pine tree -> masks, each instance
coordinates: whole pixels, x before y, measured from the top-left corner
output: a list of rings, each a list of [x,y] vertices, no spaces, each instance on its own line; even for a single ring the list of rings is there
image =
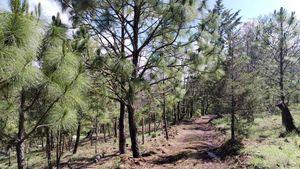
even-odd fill
[[[95,32],[102,49],[108,60],[116,66],[105,63],[108,69],[102,73],[110,79],[114,76],[114,82],[113,86],[118,86],[118,91],[113,91],[116,100],[119,100],[121,104],[120,108],[122,111],[125,103],[128,113],[128,121],[130,130],[131,144],[134,157],[140,157],[137,135],[137,129],[135,117],[135,99],[140,90],[146,87],[149,83],[145,77],[148,72],[163,64],[159,54],[164,51],[167,47],[171,47],[175,48],[178,43],[178,38],[185,28],[185,25],[193,15],[188,14],[187,11],[194,13],[197,11],[193,7],[193,1],[170,1],[166,3],[159,1],[150,1],[145,3],[138,1],[111,1],[92,4],[94,8],[90,8],[76,1],[72,3],[63,2],[64,6],[72,9],[72,16],[76,23],[88,24],[91,31]],[[171,67],[182,67],[179,62],[172,62],[172,65],[165,65]],[[154,84],[165,81],[161,79],[155,82],[149,84]],[[142,64],[141,60],[145,60],[145,64]],[[164,41],[159,40],[164,37]],[[111,36],[112,40],[107,38]],[[92,9],[98,9],[95,11]]]
[[[18,128],[16,140],[11,140],[10,144],[14,143],[16,145],[18,168],[22,169],[26,168],[25,159],[24,141],[28,137],[25,132],[25,116],[31,105],[30,100],[28,100],[27,91],[31,88],[39,85],[43,80],[43,76],[39,69],[34,64],[36,59],[35,56],[41,36],[38,30],[39,28],[39,24],[37,19],[28,12],[28,5],[26,1],[21,2],[20,0],[11,0],[9,3],[11,11],[7,12],[1,13],[0,39],[1,73],[0,71],[1,90],[3,94],[1,100],[2,104],[8,103],[8,107],[4,106],[3,110],[13,114],[6,114],[5,117],[8,121],[12,117],[18,116],[18,121],[16,125]]]
[[[263,76],[268,79],[273,86],[277,86],[274,88],[271,86],[276,92],[277,97],[281,99],[279,104],[286,108],[289,102],[289,98],[294,92],[293,88],[297,88],[299,84],[295,77],[297,77],[296,73],[299,72],[297,68],[299,64],[297,57],[299,53],[299,39],[300,37],[297,31],[297,23],[294,12],[288,13],[283,7],[278,11],[274,11],[274,14],[270,16],[260,20],[258,35],[261,47],[265,57],[261,58],[261,63],[268,63],[268,66],[264,65],[262,68]],[[297,130],[293,122],[293,118],[290,112],[286,110],[282,110],[282,122],[285,127],[287,132],[292,132],[290,131]]]

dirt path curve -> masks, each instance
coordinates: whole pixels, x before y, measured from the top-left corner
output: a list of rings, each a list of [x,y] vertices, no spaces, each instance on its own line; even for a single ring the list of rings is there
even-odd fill
[[[194,121],[185,122],[175,127],[177,133],[174,138],[170,139],[167,143],[159,147],[157,147],[155,151],[157,154],[148,158],[146,158],[139,168],[164,169],[176,169],[174,168],[183,169],[225,169],[229,168],[228,164],[221,161],[213,154],[211,150],[217,148],[223,144],[225,139],[223,134],[215,129],[215,127],[209,122],[215,116],[204,116],[201,118],[197,119]]]

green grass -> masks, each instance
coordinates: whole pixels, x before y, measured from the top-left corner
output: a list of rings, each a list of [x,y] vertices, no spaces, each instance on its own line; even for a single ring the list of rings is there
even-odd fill
[[[247,128],[248,130],[248,134],[243,141],[245,148],[240,152],[249,157],[246,162],[247,168],[257,168],[280,169],[300,169],[300,137],[294,133],[288,134],[285,138],[279,137],[281,133],[284,133],[284,128],[281,124],[281,115],[279,114],[273,115],[265,113],[256,116],[253,124]],[[226,133],[228,138],[230,134],[229,127],[229,118],[214,120],[214,124],[218,127],[227,129]],[[300,114],[298,114],[299,110],[291,106],[291,111],[293,115],[295,124],[296,126],[300,126]]]
[[[83,147],[83,145],[79,146],[78,151],[76,154],[72,154],[72,152],[66,151],[65,152],[62,158],[62,161],[69,160],[67,159],[73,160],[71,159],[75,160],[81,157],[93,157],[95,154],[94,143],[91,147],[89,141],[87,141]],[[32,169],[45,167],[47,164],[46,154],[43,150],[38,152],[34,152],[26,153],[26,162],[28,165],[28,169]],[[114,140],[116,138],[113,138],[106,143],[99,141],[97,145],[98,154],[103,154],[107,155],[109,147],[110,149],[113,148],[117,151],[118,146],[118,139]],[[11,155],[11,165],[12,166],[8,167],[8,159],[6,158],[0,159],[0,169],[17,169],[16,156],[14,152]],[[152,132],[150,136],[146,132],[145,135],[145,142],[146,142],[164,134],[160,131],[155,132],[157,133]],[[126,144],[129,146],[125,149],[129,149],[130,147],[131,142],[129,136],[126,140]],[[56,150],[52,150],[52,161],[55,162],[56,156],[55,158],[56,152],[55,154]],[[140,148],[141,152],[145,152],[145,145],[140,144]],[[120,164],[119,160],[117,158],[115,161],[115,166],[119,166]],[[142,136],[138,134],[138,138],[141,143],[142,140]],[[85,136],[81,136],[81,140],[85,138]]]
[[[38,168],[41,166],[46,165],[47,163],[45,156],[45,153],[41,152],[31,152],[26,154],[26,162],[28,166],[29,169]],[[16,155],[14,154],[13,154],[11,156],[11,165],[12,166],[8,167],[8,159],[4,159],[0,160],[0,169],[16,169],[17,167],[16,159]],[[54,156],[53,157],[54,159]]]

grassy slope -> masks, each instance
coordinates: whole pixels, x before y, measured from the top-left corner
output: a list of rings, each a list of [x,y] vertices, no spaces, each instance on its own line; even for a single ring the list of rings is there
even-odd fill
[[[295,134],[290,134],[283,138],[278,136],[285,131],[281,124],[281,118],[280,114],[273,115],[265,113],[261,114],[256,116],[255,120],[253,125],[248,127],[248,136],[244,138],[243,142],[245,146],[241,152],[248,157],[246,162],[247,168],[268,168],[273,169],[277,168],[284,169],[300,169],[300,138]],[[216,126],[222,128],[227,128],[228,139],[230,134],[228,123],[228,118],[224,118],[215,121]],[[292,108],[292,112],[296,126],[300,126],[300,117],[299,110]]]

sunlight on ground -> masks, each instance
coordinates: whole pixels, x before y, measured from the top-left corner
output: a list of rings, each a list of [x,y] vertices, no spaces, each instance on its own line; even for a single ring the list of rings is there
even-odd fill
[[[290,134],[283,138],[278,136],[285,131],[281,124],[281,114],[272,115],[263,113],[256,116],[255,120],[252,126],[248,127],[248,135],[242,140],[246,147],[240,152],[248,157],[248,161],[247,159],[246,164],[249,168],[269,168],[292,169],[296,169],[300,168],[300,141],[299,137],[294,133]],[[218,128],[226,128],[227,139],[230,135],[229,124],[229,118],[222,118],[224,119],[219,119],[213,122]],[[298,114],[299,110],[294,107],[291,110],[293,115],[295,124],[296,126],[300,126],[300,114]]]

